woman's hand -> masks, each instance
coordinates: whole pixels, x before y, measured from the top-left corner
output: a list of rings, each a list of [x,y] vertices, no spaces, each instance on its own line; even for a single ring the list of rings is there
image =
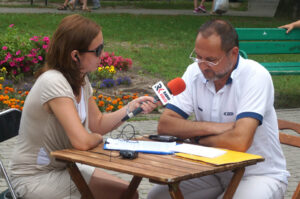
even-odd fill
[[[140,97],[136,99],[135,99],[129,103],[128,102],[127,108],[128,112],[131,112],[135,110],[136,108],[141,107],[143,109],[142,113],[146,114],[152,112],[157,106],[161,105],[161,102],[157,102],[153,97],[147,96],[142,96],[144,97]]]

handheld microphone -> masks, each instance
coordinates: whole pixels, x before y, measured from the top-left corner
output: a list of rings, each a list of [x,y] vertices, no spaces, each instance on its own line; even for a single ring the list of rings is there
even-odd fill
[[[156,95],[155,97],[154,95],[155,103],[161,101],[163,105],[165,105],[172,99],[172,95],[176,96],[177,95],[184,91],[186,87],[184,80],[178,77],[168,82],[167,87],[164,85],[162,81],[157,82],[156,84],[152,86],[152,88],[154,91]],[[143,110],[140,106],[133,111],[126,115],[121,121],[123,122],[133,117],[143,111]]]

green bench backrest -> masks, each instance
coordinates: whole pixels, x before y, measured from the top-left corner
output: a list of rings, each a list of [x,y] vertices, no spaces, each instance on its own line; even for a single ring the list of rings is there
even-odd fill
[[[248,54],[296,54],[300,53],[300,29],[296,29],[292,30],[288,35],[285,29],[273,28],[236,28],[239,38],[240,50],[244,51]]]

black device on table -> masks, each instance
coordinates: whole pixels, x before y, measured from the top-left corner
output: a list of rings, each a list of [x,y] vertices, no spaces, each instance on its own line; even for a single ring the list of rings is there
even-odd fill
[[[125,159],[134,159],[138,157],[138,153],[137,151],[127,150],[120,150],[120,156]]]
[[[174,136],[162,135],[149,135],[149,139],[157,141],[165,142],[169,142],[180,141],[180,139]]]

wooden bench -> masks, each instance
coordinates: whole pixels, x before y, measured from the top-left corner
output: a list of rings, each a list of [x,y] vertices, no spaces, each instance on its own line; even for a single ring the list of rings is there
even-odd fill
[[[286,144],[292,146],[299,147],[300,149],[300,136],[285,134],[287,133],[280,132],[279,137],[280,137],[280,141],[282,144]],[[300,134],[300,124],[293,122],[278,119],[278,124],[279,130],[283,130],[287,129],[288,130],[292,130],[299,134]],[[292,199],[300,199],[300,181],[292,197]]]
[[[261,55],[284,54],[300,54],[300,29],[296,29],[292,30],[288,35],[285,29],[273,28],[236,28],[239,37],[240,53],[244,58],[248,58],[248,55]],[[300,58],[296,61],[281,62],[260,62],[272,75],[300,75]]]

